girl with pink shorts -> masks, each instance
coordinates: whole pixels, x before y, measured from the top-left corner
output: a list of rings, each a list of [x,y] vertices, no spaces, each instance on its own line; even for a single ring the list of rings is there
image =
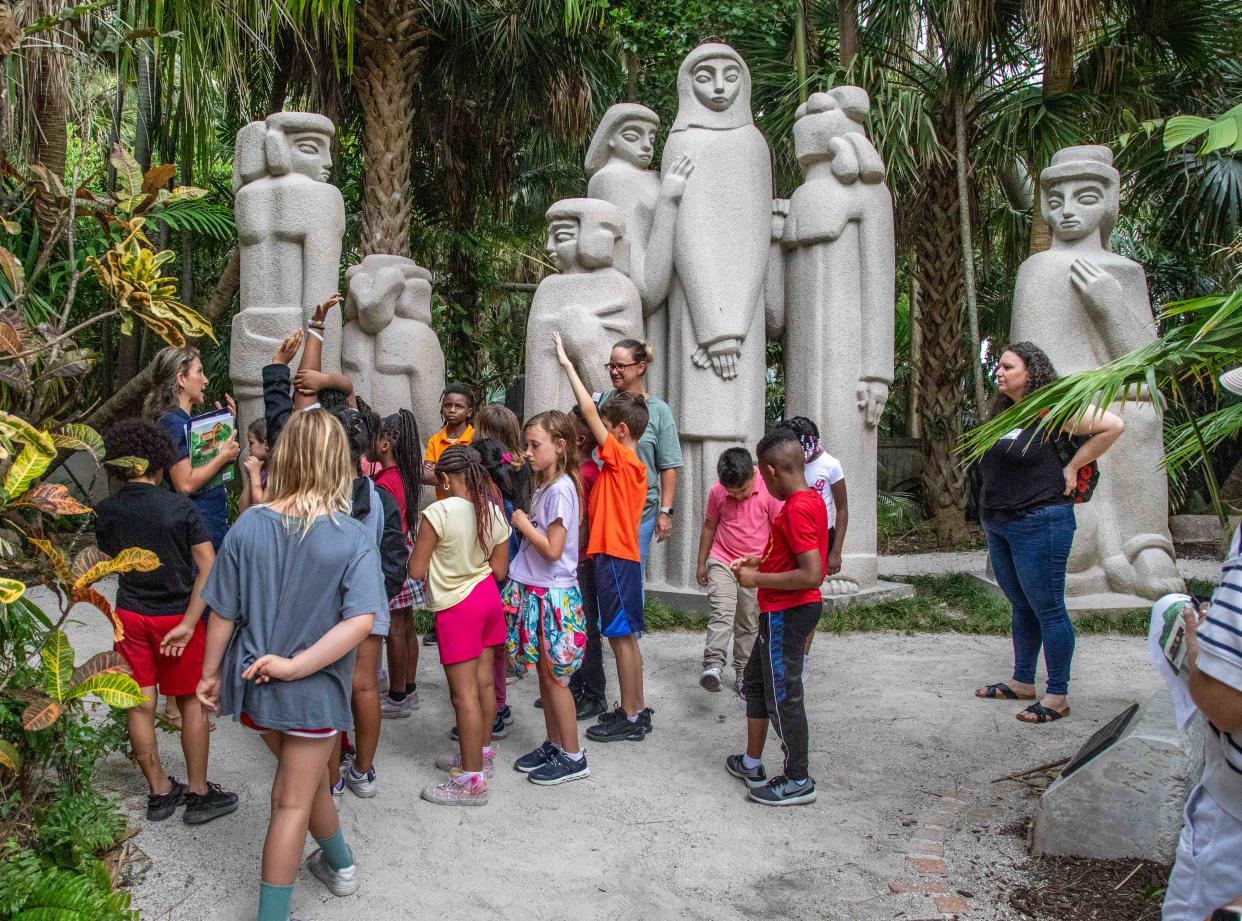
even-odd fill
[[[447,496],[425,508],[409,567],[410,578],[427,580],[428,607],[434,612],[440,659],[445,671],[458,728],[459,752],[437,759],[437,767],[450,773],[449,781],[424,788],[422,798],[437,805],[485,805],[497,746],[490,742],[490,732],[496,713],[493,679],[493,657],[502,655],[507,632],[498,586],[507,575],[509,529],[498,494],[476,450],[463,444],[446,448],[435,467],[437,486]]]

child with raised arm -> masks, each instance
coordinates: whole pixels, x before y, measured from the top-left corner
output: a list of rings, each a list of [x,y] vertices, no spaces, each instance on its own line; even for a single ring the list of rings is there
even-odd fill
[[[537,415],[525,425],[526,452],[538,484],[527,509],[520,506],[513,511],[512,525],[525,538],[510,568],[510,577],[502,594],[506,612],[513,617],[509,646],[521,668],[533,663],[537,667],[547,740],[533,751],[515,760],[514,767],[537,785],[554,785],[587,777],[590,773],[584,752],[579,746],[575,702],[569,688],[570,678],[580,666],[585,645],[585,617],[577,581],[580,500],[574,426],[569,414],[554,409]]]
[[[652,728],[652,711],[644,705],[643,668],[638,639],[644,628],[642,573],[638,542],[638,527],[647,496],[647,472],[635,449],[649,418],[643,397],[620,392],[599,411],[564,350],[559,332],[553,334],[559,361],[568,378],[583,417],[597,443],[601,469],[591,493],[589,506],[590,534],[587,552],[594,564],[596,608],[587,615],[598,617],[601,635],[608,639],[616,660],[622,704],[614,711],[602,714],[600,721],[587,729],[587,737],[597,742],[642,741]]]
[[[816,797],[815,783],[808,775],[808,728],[803,695],[802,668],[806,637],[815,629],[822,611],[820,589],[829,549],[826,509],[818,494],[805,483],[802,447],[795,432],[777,427],[759,442],[757,453],[760,472],[771,496],[786,503],[775,519],[763,559],[750,556],[735,560],[732,565],[741,588],[758,588],[759,620],[758,636],[742,677],[747,716],[747,745],[744,753],[727,756],[726,771],[746,783],[752,801],[769,806],[785,806],[813,802]],[[784,752],[784,773],[768,780],[761,759],[771,720]]]
[[[355,648],[370,635],[376,612],[386,609],[387,601],[375,532],[350,516],[352,473],[345,430],[327,411],[313,410],[291,415],[270,457],[269,504],[248,509],[229,531],[202,596],[217,615],[210,620],[199,700],[260,734],[278,761],[271,794],[272,809],[262,860],[257,921],[287,921],[308,828],[320,847],[308,860],[309,869],[337,897],[352,894],[359,886],[354,856],[345,842],[330,793],[329,760],[338,733],[353,728],[350,698]]]
[[[488,799],[487,775],[492,773],[496,750],[495,744],[485,744],[495,717],[492,664],[494,655],[505,653],[506,627],[498,585],[507,576],[509,526],[505,521],[498,494],[476,450],[463,444],[447,447],[436,464],[438,486],[447,496],[425,508],[409,566],[410,577],[427,580],[429,606],[435,613],[440,659],[445,671],[459,734],[459,753],[437,759],[437,767],[450,773],[449,781],[422,789],[422,798],[438,805],[482,806]]]
[[[191,498],[159,487],[165,471],[176,461],[174,446],[164,431],[152,423],[134,419],[119,422],[105,433],[106,458],[136,457],[146,461],[145,473],[124,469],[127,481],[117,494],[97,504],[95,523],[98,548],[112,557],[131,546],[149,550],[159,558],[160,566],[149,572],[133,571],[120,574],[114,612],[125,630],[115,648],[127,662],[146,699],[126,712],[134,759],[148,781],[147,820],[166,820],[184,803],[184,823],[197,825],[236,810],[239,797],[207,781],[209,730],[207,719],[194,693],[202,673],[205,637],[203,588],[215,558],[210,537]],[[155,725],[157,690],[177,702],[181,718],[181,744],[186,763],[188,786],[165,773],[160,760]]]

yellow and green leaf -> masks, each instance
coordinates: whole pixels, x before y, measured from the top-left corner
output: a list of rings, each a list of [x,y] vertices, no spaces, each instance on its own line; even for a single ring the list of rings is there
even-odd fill
[[[64,701],[73,683],[73,650],[64,631],[57,629],[50,633],[41,651],[43,670],[44,689],[55,701]]]
[[[0,432],[15,441],[28,445],[37,445],[45,454],[54,455],[56,450],[51,434],[35,427],[25,420],[6,412],[0,411]]]
[[[131,547],[122,551],[114,557],[96,563],[75,578],[72,587],[76,591],[87,587],[108,575],[133,571],[148,572],[155,570],[161,565],[157,555],[146,549]]]
[[[36,445],[27,443],[10,467],[4,481],[3,488],[6,494],[11,498],[19,497],[28,489],[33,481],[45,472],[54,456],[44,452]]]
[[[97,675],[72,688],[68,699],[76,699],[89,694],[94,694],[110,707],[121,709],[128,709],[144,702],[147,698],[143,695],[139,686],[131,676],[123,674],[107,673]]]
[[[147,459],[128,455],[111,459],[104,462],[106,466],[111,466],[118,469],[130,471],[133,475],[140,476],[145,475],[148,465]]]
[[[16,747],[11,743],[6,740],[0,740],[0,766],[16,772],[20,766],[21,759]]]
[[[24,594],[27,586],[19,580],[5,577],[0,577],[0,603],[6,604],[12,604],[19,600]]]
[[[69,563],[65,555],[48,540],[32,537],[28,537],[29,542],[43,553],[53,564],[57,577],[64,581],[71,581]]]
[[[90,679],[103,674],[131,674],[130,667],[123,657],[115,650],[106,650],[93,656],[74,670],[72,678],[72,683],[75,688]]]
[[[88,425],[80,423],[74,423],[63,426],[59,433],[53,434],[53,440],[57,448],[71,450],[90,450],[97,460],[102,460],[105,454],[105,449],[103,439],[95,429]]]

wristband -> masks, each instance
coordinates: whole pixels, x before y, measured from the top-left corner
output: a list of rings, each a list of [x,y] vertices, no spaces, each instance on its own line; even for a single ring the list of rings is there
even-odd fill
[[[667,515],[672,516],[674,512],[674,507],[669,506],[667,507],[660,507],[659,512]]]
[[[309,335],[314,337],[322,343],[324,342],[324,336],[315,328],[313,327],[308,330]]]

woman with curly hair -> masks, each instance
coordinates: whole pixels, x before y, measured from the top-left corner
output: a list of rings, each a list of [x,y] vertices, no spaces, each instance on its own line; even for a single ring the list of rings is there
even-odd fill
[[[1075,637],[1064,599],[1067,564],[1076,526],[1073,499],[1079,469],[1101,457],[1125,429],[1122,418],[1104,409],[1095,409],[1056,430],[1039,431],[1036,424],[1011,431],[991,446],[979,461],[979,510],[994,575],[1012,608],[1014,663],[1013,678],[975,690],[978,698],[1035,701],[1016,716],[1023,722],[1041,724],[1069,715],[1067,696]],[[1046,354],[1031,342],[1012,343],[1001,354],[996,373],[997,395],[990,412],[993,417],[1058,377]],[[1035,667],[1042,645],[1047,673],[1046,695],[1036,701]]]

